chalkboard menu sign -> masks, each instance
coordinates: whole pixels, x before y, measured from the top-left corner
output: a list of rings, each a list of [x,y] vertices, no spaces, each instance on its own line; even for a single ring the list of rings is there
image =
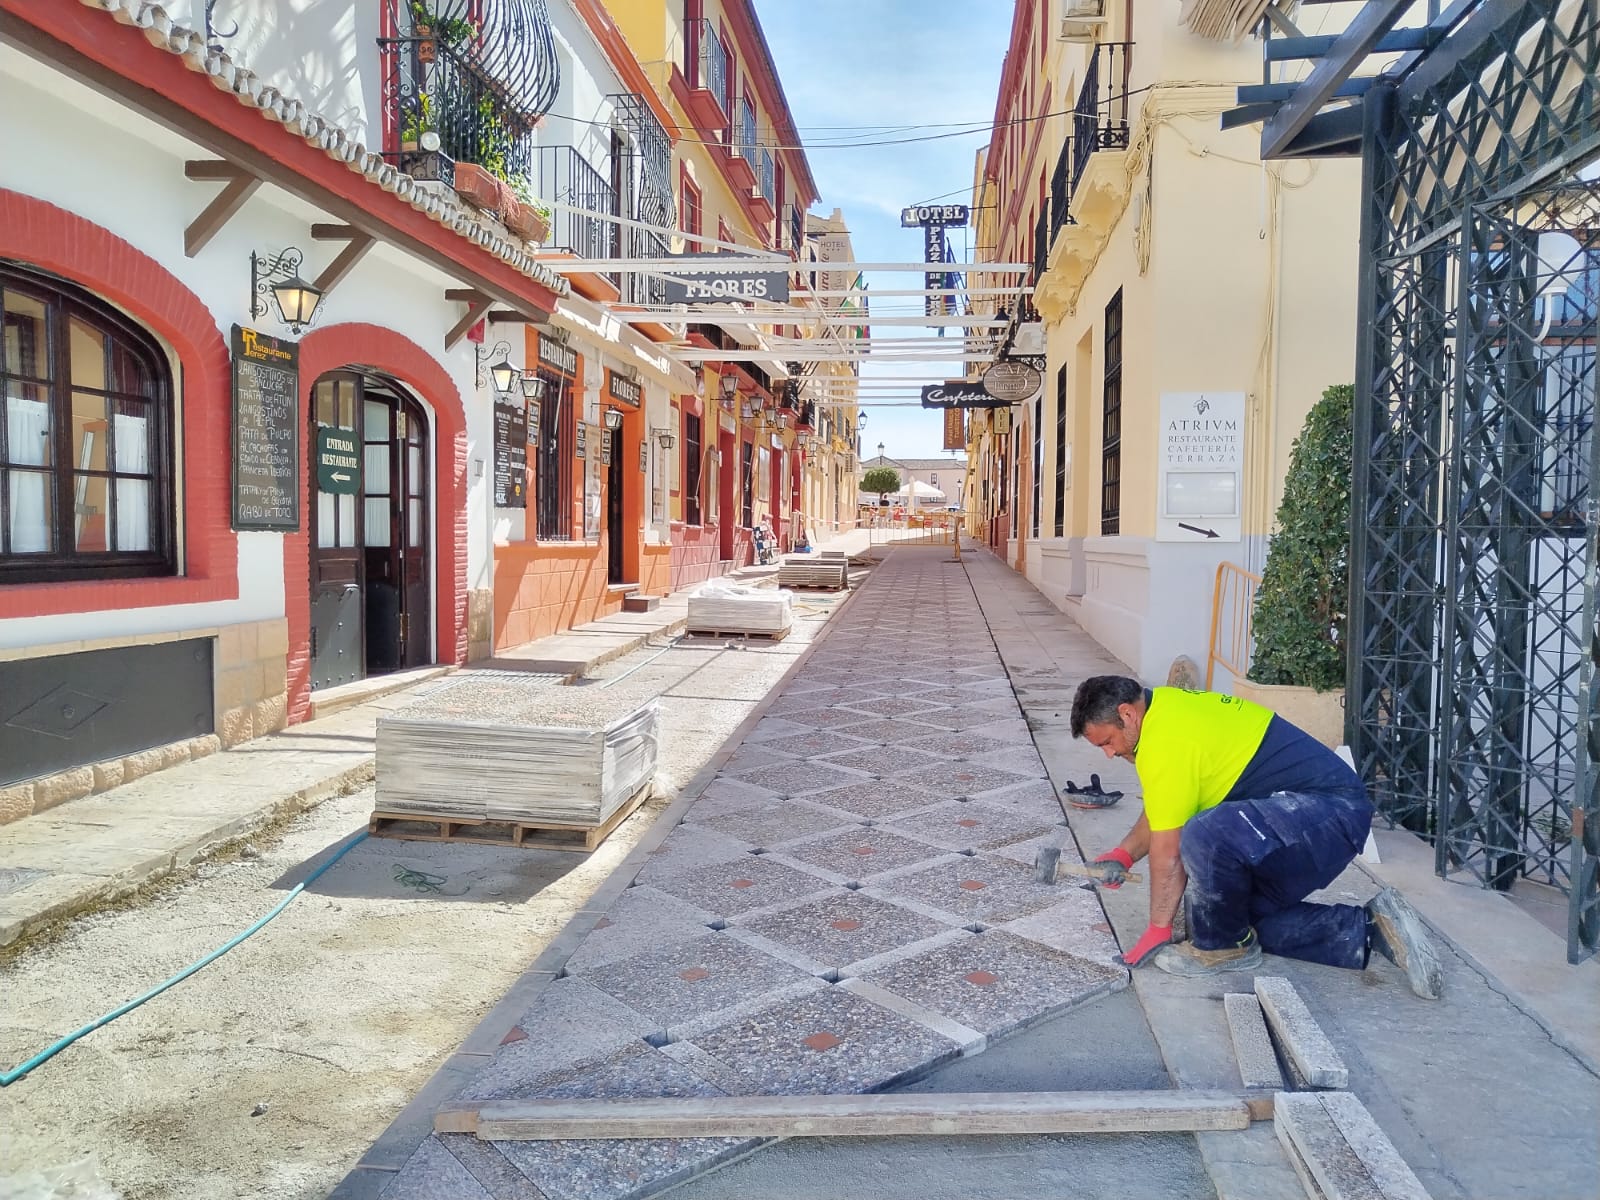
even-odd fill
[[[498,507],[526,508],[526,475],[528,432],[528,416],[526,400],[497,399],[494,405],[494,504]]]
[[[232,527],[236,530],[298,530],[300,523],[300,419],[297,345],[234,325],[231,332],[233,420],[232,485]]]

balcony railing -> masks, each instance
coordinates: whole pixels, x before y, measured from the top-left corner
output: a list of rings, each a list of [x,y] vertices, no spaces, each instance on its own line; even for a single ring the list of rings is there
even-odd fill
[[[770,207],[776,208],[774,158],[770,150],[762,146],[759,150],[759,163],[758,174],[761,193]]]
[[[724,109],[728,92],[728,53],[710,19],[700,18],[689,22],[685,44],[685,75],[692,89],[708,91]]]
[[[1050,211],[1040,211],[1036,224],[1034,239],[1033,268],[1033,280],[1036,284],[1044,275],[1047,268],[1053,230]]]
[[[402,0],[385,0],[392,36],[379,39],[384,104],[392,142],[389,153],[398,157],[426,131],[438,133],[441,153],[452,161],[474,163],[505,180],[526,173],[531,159],[533,127],[554,103],[561,82],[545,0],[435,0],[428,10]]]
[[[755,164],[757,143],[755,110],[749,101],[741,99],[738,103],[736,111],[733,144],[734,150],[747,160],[754,168]]]
[[[1052,236],[1064,226],[1072,222],[1069,203],[1071,193],[1073,140],[1070,134],[1064,140],[1051,178],[1050,199],[1051,229]]]
[[[1093,152],[1104,149],[1126,149],[1129,144],[1129,67],[1132,43],[1101,43],[1093,48],[1075,106],[1071,141],[1073,166],[1070,191],[1074,193]]]
[[[597,212],[620,215],[616,194],[610,183],[570,145],[538,147],[533,159],[531,178],[533,190],[538,197]],[[616,256],[622,250],[618,238],[619,226],[602,218],[557,208],[552,213],[547,249],[569,252],[580,258],[604,258]]]

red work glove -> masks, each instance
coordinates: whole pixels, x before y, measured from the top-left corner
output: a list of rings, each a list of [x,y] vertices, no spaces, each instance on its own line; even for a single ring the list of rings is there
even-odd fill
[[[1121,957],[1122,964],[1131,968],[1140,966],[1161,946],[1171,942],[1173,926],[1159,926],[1152,923],[1132,948],[1124,953]]]
[[[1133,867],[1133,859],[1129,853],[1118,847],[1096,858],[1094,863],[1106,865],[1099,885],[1113,890],[1121,887],[1126,880],[1127,872]]]

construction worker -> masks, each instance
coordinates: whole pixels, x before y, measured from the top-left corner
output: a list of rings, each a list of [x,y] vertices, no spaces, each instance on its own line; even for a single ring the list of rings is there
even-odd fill
[[[1439,996],[1442,971],[1418,916],[1394,890],[1386,887],[1366,906],[1310,903],[1304,897],[1332,882],[1365,846],[1373,810],[1360,779],[1340,757],[1271,710],[1231,696],[1166,687],[1151,690],[1124,676],[1096,676],[1079,685],[1071,712],[1071,734],[1135,765],[1144,795],[1144,811],[1118,846],[1094,861],[1104,866],[1103,886],[1119,888],[1135,861],[1149,857],[1149,927],[1122,959],[1131,968],[1149,961],[1170,974],[1194,977],[1257,968],[1264,951],[1332,966],[1363,969],[1374,949],[1401,967],[1418,997]],[[1190,942],[1172,944],[1172,927],[1187,884]]]

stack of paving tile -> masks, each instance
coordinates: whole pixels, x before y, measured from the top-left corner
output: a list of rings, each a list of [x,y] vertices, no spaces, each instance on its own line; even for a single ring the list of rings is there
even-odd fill
[[[802,555],[789,555],[784,557],[779,566],[778,583],[780,587],[808,587],[841,590],[848,587],[848,565],[843,556],[830,557],[825,554],[820,556]]]
[[[706,583],[689,597],[687,608],[687,629],[692,632],[744,633],[772,635],[786,633],[792,625],[792,593],[781,590],[748,587],[719,580]]]
[[[601,823],[653,779],[657,757],[658,704],[620,689],[551,687],[535,681],[520,686],[515,679],[477,680],[469,672],[453,685],[439,689],[377,722],[375,811],[388,815],[412,814],[437,819],[537,824],[588,825]]]

